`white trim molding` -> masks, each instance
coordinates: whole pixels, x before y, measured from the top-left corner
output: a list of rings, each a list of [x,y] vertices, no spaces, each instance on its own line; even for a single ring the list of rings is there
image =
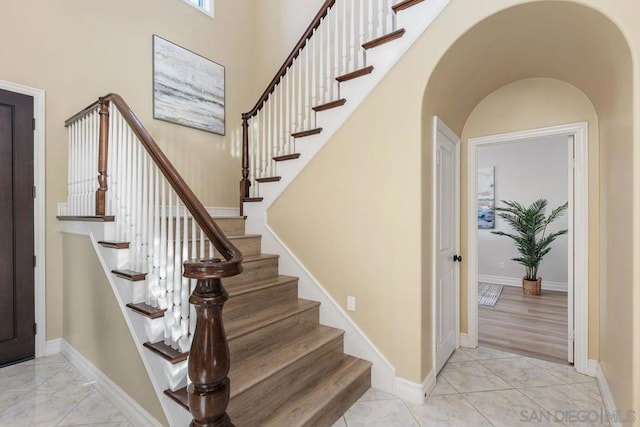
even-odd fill
[[[469,334],[461,332],[460,335],[459,341],[460,343],[460,347],[468,348],[473,347],[469,344],[469,340],[468,335]]]
[[[573,169],[573,201],[570,205],[574,220],[570,227],[569,239],[573,241],[573,245],[569,244],[569,251],[574,250],[568,257],[574,259],[573,270],[569,275],[568,292],[573,294],[573,307],[569,307],[569,318],[573,308],[574,328],[574,365],[577,371],[589,375],[588,342],[588,255],[589,218],[588,213],[588,122],[575,123],[474,138],[468,138],[468,195],[467,214],[468,220],[467,250],[468,274],[467,280],[468,286],[468,343],[470,347],[478,347],[478,327],[477,286],[470,285],[478,282],[477,261],[477,225],[476,205],[477,179],[475,172],[477,168],[477,150],[481,145],[501,144],[554,136],[573,136],[574,144],[574,155],[567,166]]]
[[[163,425],[150,414],[128,394],[87,359],[81,353],[65,340],[62,338],[60,347],[62,353],[76,369],[91,381],[95,382],[95,386],[133,425],[138,426],[160,427]]]
[[[44,354],[41,356],[48,356],[60,353],[61,351],[61,346],[63,339],[61,338],[57,338],[59,339],[55,339],[47,341],[46,342]]]
[[[420,384],[399,377],[395,377],[393,393],[394,395],[403,399],[404,400],[413,404],[420,405],[424,404],[427,397],[436,386],[436,377],[435,370],[432,369]]]
[[[45,90],[34,88],[11,82],[0,80],[0,89],[34,97],[34,117],[36,121],[36,126],[34,132],[34,184],[36,188],[36,196],[34,202],[34,249],[37,262],[34,271],[34,298],[35,320],[38,326],[35,342],[35,356],[40,357],[46,355],[46,289],[45,235],[45,196],[46,192],[45,188]]]
[[[499,276],[484,275],[478,274],[478,282],[488,283],[514,287],[522,287],[522,278],[505,277]],[[554,291],[567,292],[568,288],[568,284],[564,283],[547,281],[543,280],[542,285],[542,290],[549,290]]]
[[[623,417],[627,414],[619,412],[610,389],[601,365],[596,361],[596,378],[607,414],[614,414],[614,419],[607,419],[612,427],[622,427],[622,423],[620,417]]]

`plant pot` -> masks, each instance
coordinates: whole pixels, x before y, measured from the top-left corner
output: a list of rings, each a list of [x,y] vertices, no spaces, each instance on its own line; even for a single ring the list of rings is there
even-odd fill
[[[522,281],[522,285],[523,293],[526,295],[540,295],[541,293],[541,284],[542,278],[539,277],[538,279],[534,281],[523,279]]]

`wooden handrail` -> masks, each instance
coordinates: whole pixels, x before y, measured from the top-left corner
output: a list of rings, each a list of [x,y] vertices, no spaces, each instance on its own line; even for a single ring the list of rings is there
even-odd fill
[[[270,83],[253,108],[249,112],[242,114],[242,118],[248,119],[256,115],[263,105],[268,99],[286,73],[287,69],[291,66],[315,31],[320,25],[323,19],[331,8],[335,4],[336,0],[326,0],[292,51],[278,71]]]
[[[298,57],[300,53],[321,23],[323,18],[327,16],[328,12],[335,4],[336,0],[326,0],[291,52],[252,109],[242,115],[242,178],[240,182],[240,213],[243,214],[243,199],[249,197],[251,183],[249,179],[249,165],[250,161],[249,154],[249,119],[257,114],[275,90],[277,86]]]
[[[120,113],[199,226],[225,260],[213,259],[195,260],[184,262],[184,276],[191,279],[197,279],[197,284],[189,299],[190,303],[194,305],[197,315],[188,364],[189,377],[192,381],[188,388],[189,409],[194,419],[191,425],[204,426],[214,425],[224,427],[233,426],[226,412],[230,395],[230,384],[228,376],[230,365],[230,355],[222,317],[222,310],[228,296],[222,284],[222,278],[236,275],[242,272],[242,254],[229,240],[219,228],[211,216],[158,146],[126,103],[119,95],[112,93],[100,99],[66,121],[65,127],[84,117],[100,106],[101,122],[108,118],[103,111],[109,102],[116,106]],[[108,133],[106,126],[101,128],[101,143],[106,145],[100,152],[104,159],[104,164],[100,162],[100,190],[107,188],[106,153],[107,153]]]

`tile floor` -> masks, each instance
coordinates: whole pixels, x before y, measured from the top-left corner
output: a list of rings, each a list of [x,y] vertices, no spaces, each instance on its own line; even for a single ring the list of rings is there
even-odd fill
[[[609,425],[602,413],[604,407],[598,386],[594,378],[579,374],[570,366],[524,357],[487,348],[456,350],[437,378],[437,385],[424,405],[413,405],[392,395],[371,388],[333,427],[356,427],[487,426],[575,425],[586,426]]]
[[[0,369],[0,427],[25,427],[80,426],[103,427],[132,427],[126,418],[78,371],[60,354],[38,359]]]
[[[486,348],[456,350],[438,377],[436,386],[424,405],[413,405],[394,396],[371,388],[333,427],[489,426],[548,425],[609,425],[600,415],[603,405],[598,386],[593,378],[578,374],[572,367],[506,353]],[[0,369],[0,427],[59,426],[132,427],[126,418],[60,354]],[[583,416],[591,420],[585,423]]]

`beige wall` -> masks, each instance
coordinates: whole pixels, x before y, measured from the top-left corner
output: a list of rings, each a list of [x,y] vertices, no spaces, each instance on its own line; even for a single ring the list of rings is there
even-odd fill
[[[240,166],[238,144],[229,136],[219,136],[159,121],[152,120],[152,35],[156,34],[226,66],[226,109],[227,131],[237,127],[240,115],[253,100],[253,20],[254,2],[250,0],[216,0],[216,18],[212,19],[180,0],[116,0],[101,2],[75,0],[37,1],[5,0],[0,8],[4,23],[0,26],[2,60],[0,64],[0,79],[46,90],[46,173],[47,339],[62,337],[62,272],[61,243],[55,205],[66,200],[67,142],[64,120],[106,93],[115,92],[123,96],[206,206],[236,206]]]
[[[349,294],[358,297],[358,311],[351,316],[396,367],[398,375],[419,383],[432,367],[431,276],[431,118],[437,114],[459,135],[475,107],[492,92],[512,82],[540,76],[566,82],[583,92],[598,113],[601,168],[600,186],[603,199],[601,218],[602,255],[607,257],[607,266],[601,262],[601,290],[606,290],[608,300],[601,299],[600,345],[594,349],[595,339],[592,335],[590,354],[599,354],[620,408],[639,404],[640,396],[633,396],[633,384],[640,381],[632,348],[640,327],[633,324],[634,314],[629,304],[639,290],[632,270],[631,231],[639,238],[638,215],[632,220],[631,197],[623,191],[613,194],[614,187],[632,189],[630,180],[637,177],[630,163],[639,140],[630,123],[638,124],[638,110],[632,108],[631,95],[638,101],[631,74],[631,56],[637,57],[640,29],[632,18],[640,13],[640,5],[632,0],[582,0],[570,2],[532,2],[521,0],[498,0],[490,2],[453,1],[272,207],[268,219],[271,226],[343,307]],[[590,305],[591,323],[596,326],[597,305]],[[624,157],[619,171],[612,167],[618,156]],[[630,54],[624,36],[633,41]],[[604,15],[580,5],[586,5],[601,11]],[[624,229],[626,236],[616,244]],[[596,236],[589,243],[598,245]]]
[[[461,163],[461,236],[463,258],[469,252],[466,243],[468,236],[468,169],[468,139],[470,138],[586,121],[589,127],[589,228],[589,334],[589,358],[597,360],[599,347],[599,284],[600,280],[599,261],[600,257],[599,222],[600,205],[599,200],[599,130],[597,114],[590,100],[580,91],[567,83],[547,78],[536,78],[523,80],[504,86],[491,94],[478,104],[469,117],[462,132]],[[467,273],[467,264],[463,263],[461,267],[461,330],[467,333]],[[543,173],[544,165],[538,165]]]
[[[323,4],[326,0],[258,0],[254,2],[255,14],[255,44],[254,48],[255,56],[255,84],[256,98],[261,95],[275,75]]]
[[[63,301],[63,337],[99,369],[133,398],[146,410],[164,425],[168,424],[120,308],[91,242],[88,236],[63,234],[62,242],[64,282]],[[79,258],[85,262],[78,262]]]

